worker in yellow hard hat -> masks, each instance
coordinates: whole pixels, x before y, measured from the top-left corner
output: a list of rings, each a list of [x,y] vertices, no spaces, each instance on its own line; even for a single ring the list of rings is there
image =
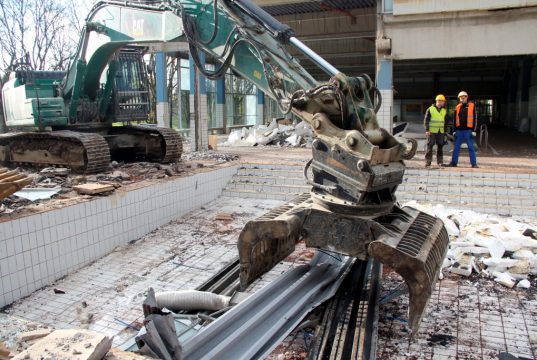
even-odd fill
[[[430,168],[433,155],[433,148],[435,144],[437,147],[437,162],[439,166],[443,166],[443,150],[444,138],[446,130],[446,124],[445,119],[447,112],[445,108],[446,100],[445,95],[440,94],[435,97],[435,103],[430,106],[426,111],[424,120],[425,132],[427,139],[427,147],[425,157],[425,166]]]
[[[477,116],[475,104],[468,102],[468,93],[462,90],[458,95],[459,103],[456,107],[454,114],[454,129],[455,143],[451,162],[448,166],[456,167],[458,163],[459,153],[463,141],[467,144],[472,168],[478,168],[475,150],[474,147],[474,138],[476,134],[477,124]]]

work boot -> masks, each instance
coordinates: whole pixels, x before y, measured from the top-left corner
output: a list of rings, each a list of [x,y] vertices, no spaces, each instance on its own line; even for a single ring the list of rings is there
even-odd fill
[[[472,168],[478,168],[480,167],[476,164],[472,165]]]
[[[430,167],[431,165],[431,163],[427,163],[426,162],[425,167]]]
[[[449,163],[451,164],[446,165],[449,167],[457,167],[457,164]]]

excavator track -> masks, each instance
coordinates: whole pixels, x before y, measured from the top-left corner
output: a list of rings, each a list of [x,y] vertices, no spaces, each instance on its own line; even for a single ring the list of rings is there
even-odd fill
[[[110,154],[107,142],[101,135],[93,133],[85,133],[65,130],[51,132],[35,133],[15,133],[0,137],[0,161],[20,165],[43,166],[66,166],[79,173],[95,173],[108,169],[110,161]]]
[[[151,127],[140,125],[133,127],[144,130],[154,134],[158,134],[161,138],[161,144],[164,148],[164,156],[158,162],[165,163],[172,163],[178,161],[181,157],[183,150],[182,139],[181,135],[172,129],[159,127]]]
[[[177,162],[181,157],[183,148],[181,135],[172,129],[166,128],[143,125],[128,125],[130,126],[115,127],[111,129],[108,134],[111,135],[107,139],[113,157],[117,156],[121,157],[120,151],[137,154],[136,159],[139,160],[151,161],[163,163],[170,163]],[[158,138],[158,142],[153,141],[156,136]],[[136,144],[128,143],[133,140]],[[140,147],[140,143],[145,145]],[[129,146],[132,146],[132,150],[130,150]]]

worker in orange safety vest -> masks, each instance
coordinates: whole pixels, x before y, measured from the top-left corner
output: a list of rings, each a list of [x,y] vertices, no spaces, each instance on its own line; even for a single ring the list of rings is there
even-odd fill
[[[457,167],[460,149],[463,142],[467,143],[472,168],[478,168],[475,150],[474,147],[474,138],[476,134],[477,124],[477,115],[474,103],[468,103],[468,95],[465,91],[461,91],[458,95],[459,103],[456,107],[454,114],[454,130],[455,142],[450,167]]]

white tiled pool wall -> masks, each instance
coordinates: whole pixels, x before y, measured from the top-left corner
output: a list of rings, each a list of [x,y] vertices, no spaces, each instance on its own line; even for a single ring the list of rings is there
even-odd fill
[[[80,268],[112,251],[116,247],[137,239],[165,224],[217,198],[238,169],[237,165],[149,186],[128,192],[118,193],[86,202],[21,218],[16,220],[0,223],[0,308],[30,294],[36,290],[49,284],[75,270]]]

